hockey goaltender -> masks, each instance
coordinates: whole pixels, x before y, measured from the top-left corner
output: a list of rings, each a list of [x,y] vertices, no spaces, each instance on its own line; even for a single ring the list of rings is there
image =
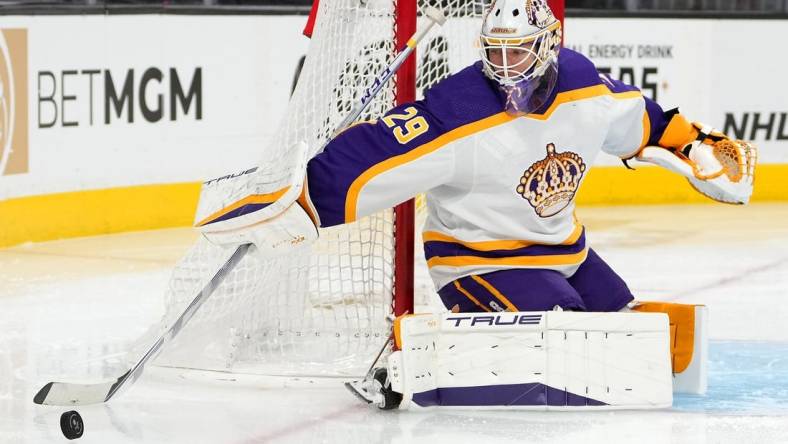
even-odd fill
[[[574,215],[576,193],[599,152],[656,164],[685,176],[697,191],[720,202],[746,204],[751,196],[757,148],[688,119],[675,109],[666,111],[635,88],[598,72],[591,60],[561,45],[561,25],[544,0],[496,0],[485,14],[479,38],[481,60],[452,75],[425,92],[424,99],[393,108],[376,121],[355,124],[337,135],[304,169],[285,189],[280,182],[254,191],[256,196],[271,196],[270,205],[259,205],[260,211],[238,211],[238,204],[209,209],[199,225],[210,241],[221,244],[254,243],[259,254],[276,254],[317,238],[316,228],[348,223],[426,192],[428,217],[423,235],[427,265],[447,313],[403,316],[394,322],[394,346],[364,380],[349,385],[359,396],[384,408],[462,407],[467,408],[574,409],[656,408],[671,406],[673,391],[704,392],[706,385],[706,307],[656,303],[636,303],[627,285],[587,243],[584,228]]]

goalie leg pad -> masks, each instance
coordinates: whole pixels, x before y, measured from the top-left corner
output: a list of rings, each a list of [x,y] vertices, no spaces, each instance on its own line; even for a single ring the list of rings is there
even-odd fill
[[[705,394],[707,387],[708,357],[708,311],[707,306],[670,303],[666,302],[639,302],[631,309],[641,312],[655,312],[666,313],[669,317],[672,370],[674,375],[673,384],[673,393]]]
[[[662,313],[587,313],[550,311],[489,314],[456,313],[445,315],[416,315],[399,318],[395,324],[395,338],[400,349],[389,356],[388,367],[392,390],[403,394],[401,408],[438,407],[511,408],[542,410],[615,409],[663,408],[672,405],[672,389],[668,316]]]

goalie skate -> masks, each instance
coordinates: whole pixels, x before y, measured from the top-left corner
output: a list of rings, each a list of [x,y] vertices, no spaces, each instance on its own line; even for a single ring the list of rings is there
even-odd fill
[[[345,385],[351,393],[367,404],[373,404],[383,410],[389,410],[398,408],[402,400],[402,394],[392,391],[386,368],[377,368],[363,380],[348,382]]]

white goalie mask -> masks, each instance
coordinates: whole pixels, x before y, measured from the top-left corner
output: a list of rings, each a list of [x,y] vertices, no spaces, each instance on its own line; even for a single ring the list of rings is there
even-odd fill
[[[558,72],[558,54],[561,42],[561,23],[555,17],[545,0],[495,0],[485,15],[480,36],[480,51],[485,73],[488,77],[498,83],[507,112],[511,114],[522,114],[533,112],[546,102],[555,86]]]

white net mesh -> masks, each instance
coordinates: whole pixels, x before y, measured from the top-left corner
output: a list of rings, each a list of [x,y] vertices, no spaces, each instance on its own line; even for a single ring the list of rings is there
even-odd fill
[[[389,316],[395,271],[393,263],[393,212],[389,210],[349,225],[321,230],[319,242],[297,253],[273,260],[263,260],[249,253],[208,300],[176,340],[156,361],[158,365],[267,374],[361,375],[390,334]],[[318,150],[377,74],[395,58],[394,3],[390,0],[322,0],[309,53],[280,130],[266,151],[263,162],[283,158],[282,150],[304,140],[312,150]],[[456,1],[437,4],[449,18],[443,29],[434,29],[417,49],[418,91],[477,60],[474,40],[478,32],[483,2]],[[200,240],[174,270],[166,300],[164,326],[169,325],[233,252]],[[433,290],[425,267],[419,241],[417,245],[416,274],[417,304],[425,305]],[[394,104],[394,82],[388,84],[359,120],[375,119]],[[421,198],[417,219],[417,234],[424,212]]]

